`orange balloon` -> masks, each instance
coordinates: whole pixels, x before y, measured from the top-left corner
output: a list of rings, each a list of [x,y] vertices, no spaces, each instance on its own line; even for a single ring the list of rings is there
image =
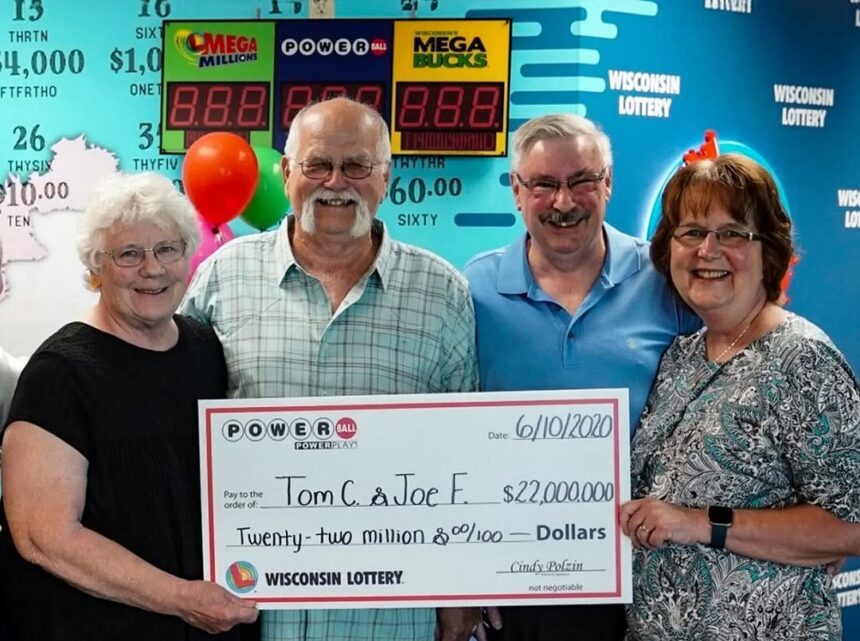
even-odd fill
[[[189,147],[183,164],[182,175],[186,194],[202,218],[214,227],[230,221],[243,211],[254,195],[258,179],[258,163],[253,148],[238,135],[226,132],[213,132],[202,136]]]

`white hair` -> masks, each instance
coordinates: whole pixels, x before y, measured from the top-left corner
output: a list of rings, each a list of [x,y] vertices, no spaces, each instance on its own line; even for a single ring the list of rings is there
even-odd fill
[[[537,142],[552,139],[575,139],[584,138],[593,142],[599,152],[602,164],[606,167],[612,167],[612,157],[611,146],[608,136],[592,121],[579,115],[564,113],[559,113],[537,117],[530,120],[517,129],[513,137],[512,162],[512,169],[516,171],[523,156],[527,154]]]
[[[104,247],[105,238],[112,228],[139,223],[148,223],[162,229],[175,229],[186,245],[186,256],[194,255],[200,240],[197,215],[194,208],[185,196],[178,191],[171,180],[162,175],[154,173],[122,174],[117,172],[98,182],[90,196],[78,224],[77,250],[81,261],[90,272],[95,272],[100,264],[98,258]]]

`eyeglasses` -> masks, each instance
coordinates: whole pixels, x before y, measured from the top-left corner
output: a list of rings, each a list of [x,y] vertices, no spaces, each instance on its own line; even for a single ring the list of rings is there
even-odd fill
[[[671,236],[682,245],[689,248],[697,248],[705,241],[709,234],[713,233],[718,244],[723,247],[732,248],[746,247],[750,242],[763,240],[763,236],[759,234],[745,229],[733,228],[714,230],[688,226],[675,228]]]
[[[563,184],[574,194],[584,194],[594,192],[606,176],[607,168],[604,167],[598,174],[592,174],[584,177],[570,178],[562,181],[549,177],[541,177],[525,181],[518,173],[514,173],[519,183],[535,196],[541,198],[555,197]]]
[[[146,252],[151,252],[156,260],[163,265],[175,262],[184,256],[186,245],[185,240],[168,240],[159,242],[151,248],[147,248],[137,245],[126,245],[113,250],[99,252],[110,256],[116,265],[122,267],[133,267],[144,263]]]
[[[329,178],[336,167],[339,167],[344,176],[351,179],[358,180],[366,178],[371,174],[375,165],[382,164],[377,162],[369,161],[364,162],[355,160],[345,161],[341,163],[333,163],[329,161],[315,160],[299,162],[303,175],[309,179],[318,180],[324,180]]]

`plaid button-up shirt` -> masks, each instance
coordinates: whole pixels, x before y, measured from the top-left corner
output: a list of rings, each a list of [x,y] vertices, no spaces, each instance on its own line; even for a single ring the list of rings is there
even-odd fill
[[[380,221],[374,223],[374,234],[382,234],[377,257],[366,275],[353,287],[334,314],[322,284],[296,263],[287,232],[295,222],[291,216],[276,231],[234,239],[198,268],[179,311],[211,324],[222,343],[228,367],[230,397],[242,398],[462,392],[478,390],[474,312],[465,280],[452,266],[427,251],[392,240]],[[326,610],[265,612],[263,618],[263,640],[343,641],[432,639],[435,617],[433,609],[389,609],[381,610]]]

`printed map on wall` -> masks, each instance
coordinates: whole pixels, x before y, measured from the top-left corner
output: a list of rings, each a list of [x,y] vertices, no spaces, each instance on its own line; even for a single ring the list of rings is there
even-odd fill
[[[22,176],[9,173],[2,187],[3,195],[0,205],[0,241],[3,247],[3,260],[0,272],[3,286],[0,295],[0,326],[12,319],[27,319],[27,323],[16,323],[16,335],[3,338],[8,348],[25,346],[28,351],[70,319],[71,309],[79,316],[94,302],[94,294],[85,288],[83,278],[84,270],[75,253],[75,239],[77,219],[94,184],[100,179],[118,171],[119,159],[110,151],[88,143],[84,135],[73,139],[61,139],[51,146],[52,156],[45,171]]]

